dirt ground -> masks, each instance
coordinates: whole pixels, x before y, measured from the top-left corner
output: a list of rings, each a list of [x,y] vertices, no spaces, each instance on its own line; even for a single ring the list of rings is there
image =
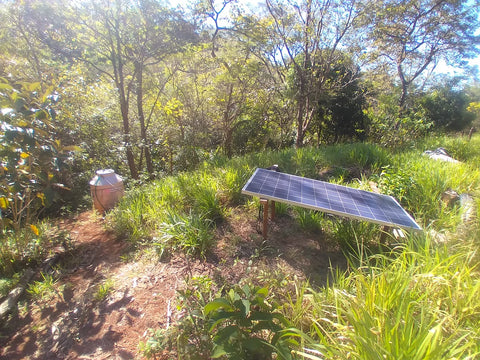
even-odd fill
[[[160,262],[153,253],[133,251],[127,242],[106,231],[102,219],[91,211],[85,212],[72,219],[62,220],[59,226],[68,233],[72,241],[59,258],[54,275],[58,280],[55,285],[56,293],[49,299],[34,300],[25,292],[19,306],[19,310],[0,326],[0,359],[142,359],[138,346],[140,341],[146,341],[150,334],[149,329],[163,328],[175,321],[175,309],[176,291],[184,286],[186,276],[206,275],[211,277],[218,276],[233,284],[239,281],[253,265],[282,270],[282,273],[309,279],[319,285],[325,282],[332,267],[346,267],[345,260],[338,247],[324,240],[321,233],[310,233],[300,230],[291,217],[279,216],[270,223],[268,240],[264,241],[260,233],[260,225],[255,215],[235,208],[229,218],[217,228],[218,241],[214,253],[205,260],[187,261],[183,256],[174,256],[165,262]],[[102,289],[107,289],[105,297],[98,296]],[[39,271],[34,281],[41,279]]]

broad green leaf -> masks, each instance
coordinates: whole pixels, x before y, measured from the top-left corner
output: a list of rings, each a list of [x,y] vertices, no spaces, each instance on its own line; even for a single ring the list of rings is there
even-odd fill
[[[227,320],[235,320],[235,315],[239,313],[232,312],[228,312],[220,309],[221,310],[216,311],[214,315],[211,320],[213,320],[214,321],[210,323],[210,331],[212,331],[221,323]]]
[[[248,307],[250,307],[248,300],[243,299],[239,299],[234,302],[234,307],[239,310],[243,318],[244,316],[244,319],[247,315],[246,307],[244,303],[244,301],[247,301],[248,303]]]
[[[242,287],[242,289],[246,297],[250,297],[251,293],[250,287],[246,284]]]
[[[262,321],[270,321],[274,319],[274,315],[272,313],[266,312],[256,311],[252,311],[250,318],[251,320]]]
[[[222,298],[218,298],[205,305],[204,310],[205,315],[207,316],[213,311],[215,311],[219,309],[224,309],[232,311],[234,309],[231,305],[226,299]]]
[[[264,297],[268,296],[268,289],[267,287],[263,287],[263,288],[258,289],[256,293],[258,295],[262,295]]]
[[[212,358],[215,359],[221,357],[225,355],[227,355],[227,353],[222,345],[216,345],[214,348],[212,355]]]
[[[222,344],[229,340],[232,336],[236,335],[239,331],[239,329],[236,325],[232,325],[221,329],[218,331],[213,341],[217,344]]]
[[[248,349],[253,352],[261,352],[260,348],[261,349],[264,349],[272,346],[268,343],[258,338],[253,337],[246,339],[243,343],[243,345]]]
[[[246,299],[242,299],[242,301],[244,308],[244,313],[246,317],[250,312],[250,305],[251,307],[250,301]]]

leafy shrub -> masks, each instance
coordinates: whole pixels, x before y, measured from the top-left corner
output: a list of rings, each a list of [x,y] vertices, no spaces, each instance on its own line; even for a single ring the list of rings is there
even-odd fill
[[[36,221],[40,210],[50,206],[59,196],[59,191],[66,189],[59,181],[64,166],[68,151],[74,150],[76,147],[62,147],[61,142],[57,140],[52,120],[55,115],[53,107],[53,98],[47,94],[40,94],[41,88],[39,83],[14,84],[0,77],[0,99],[2,110],[0,114],[0,230],[11,227],[17,232],[24,226]]]
[[[404,169],[394,168],[390,166],[386,166],[382,168],[380,175],[373,176],[372,180],[376,181],[381,193],[395,197],[401,203],[406,197],[409,191],[412,191],[416,185],[414,180],[411,174],[407,173]]]
[[[213,359],[225,356],[229,359],[272,359],[272,354],[276,353],[278,359],[291,359],[290,346],[297,345],[293,340],[281,336],[283,329],[289,327],[289,323],[282,314],[276,311],[276,306],[267,301],[268,290],[264,288],[251,287],[247,285],[229,290],[227,294],[208,303],[203,309],[209,325],[209,330],[213,337]]]
[[[426,118],[433,123],[436,128],[449,131],[459,131],[470,125],[475,117],[475,115],[467,110],[469,102],[467,97],[464,91],[458,91],[454,89],[454,84],[446,84],[443,86],[439,86],[430,93],[424,96],[420,101],[421,105],[425,111]]]
[[[186,359],[206,359],[210,358],[213,344],[212,343],[203,309],[205,305],[216,298],[219,294],[215,291],[213,283],[211,279],[205,276],[186,278],[186,288],[177,291],[177,307],[182,315],[177,322],[167,329],[161,329],[153,331],[151,336],[145,343],[141,342],[139,347],[142,354],[148,358],[156,358],[156,355],[172,351],[176,351],[179,358]]]
[[[369,123],[367,133],[370,140],[382,145],[391,147],[394,146],[401,146],[409,143],[425,135],[434,124],[425,116],[423,109],[411,109],[407,111],[398,106],[394,97],[383,97],[374,108],[373,105],[364,111]]]

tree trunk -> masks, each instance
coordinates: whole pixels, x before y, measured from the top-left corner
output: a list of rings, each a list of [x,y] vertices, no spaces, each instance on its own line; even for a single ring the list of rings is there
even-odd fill
[[[119,94],[121,109],[122,119],[123,123],[124,137],[124,144],[126,148],[126,153],[127,161],[129,168],[132,179],[138,179],[138,173],[135,165],[135,161],[133,153],[131,147],[130,131],[129,127],[128,106],[127,101],[126,101],[124,89],[121,86],[119,89],[120,94]]]
[[[142,66],[138,63],[135,64],[137,79],[137,108],[140,126],[141,139],[142,143],[142,151],[144,151],[147,170],[150,176],[153,175],[154,170],[150,151],[150,143],[147,138],[145,119],[143,108],[143,71]]]
[[[300,100],[299,98],[299,102],[297,105],[297,127],[296,144],[296,148],[300,148],[304,145],[303,143],[305,135],[304,128],[304,111],[305,113],[303,98],[301,98]]]
[[[397,72],[401,82],[402,91],[398,104],[400,106],[400,110],[403,111],[404,109],[408,93],[408,87],[410,83],[406,78],[405,74],[404,74],[402,66],[402,62],[398,61],[400,62],[397,62]]]
[[[402,92],[399,101],[399,105],[402,110],[404,109],[408,93],[407,87],[409,87],[406,84],[402,83]]]
[[[126,150],[126,155],[131,177],[134,179],[138,179],[138,173],[135,165],[135,161],[131,146],[132,146],[131,141],[129,122],[128,105],[128,97],[125,91],[125,82],[121,46],[121,39],[120,37],[118,20],[115,21],[115,37],[116,51],[113,49],[111,56],[112,63],[114,67],[115,78],[115,82],[119,92],[119,100],[120,104],[124,135],[124,143]]]

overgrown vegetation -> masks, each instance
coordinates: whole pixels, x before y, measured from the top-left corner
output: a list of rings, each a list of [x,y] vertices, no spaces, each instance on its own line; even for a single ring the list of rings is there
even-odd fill
[[[359,144],[264,153],[226,160],[216,158],[192,175],[202,179],[208,173],[220,196],[220,211],[227,216],[231,205],[250,207],[250,200],[234,195],[238,190],[227,185],[238,186],[236,181],[221,182],[221,178],[237,169],[236,176],[243,179],[253,172],[255,165],[264,166],[276,163],[287,172],[304,174],[313,178],[326,177],[330,181],[369,190],[373,183],[381,192],[395,196],[425,229],[422,233],[410,234],[400,242],[384,232],[378,225],[326,216],[309,210],[279,206],[280,213],[295,218],[303,231],[322,231],[339,243],[350,261],[350,271],[333,273],[331,282],[327,286],[319,288],[304,282],[289,280],[280,289],[275,279],[252,273],[245,284],[252,282],[268,289],[269,304],[279,304],[266,310],[265,319],[284,318],[283,327],[274,326],[263,332],[260,341],[271,344],[261,358],[269,358],[275,353],[278,358],[288,358],[286,348],[292,350],[295,358],[347,358],[364,359],[412,357],[422,359],[477,357],[480,353],[478,346],[480,308],[474,303],[480,287],[476,253],[478,225],[464,225],[461,221],[462,208],[459,203],[448,205],[441,200],[442,193],[449,189],[478,196],[479,177],[477,148],[480,138],[474,135],[473,139],[440,137],[417,143],[416,149],[390,152],[373,145]],[[208,289],[182,293],[181,298],[189,304],[189,316],[181,319],[174,331],[202,343],[201,348],[222,358],[245,358],[245,345],[250,343],[255,326],[251,322],[252,330],[235,328],[236,318],[230,318],[229,310],[248,319],[252,315],[244,303],[241,310],[234,310],[248,295],[231,284],[216,284],[208,278]],[[164,224],[175,208],[181,215],[185,210],[194,211],[204,192],[189,191],[191,198],[171,197],[168,189],[179,195],[186,193],[179,190],[185,178],[181,176],[130,192],[109,216],[112,226],[128,232],[128,238],[134,239],[141,226],[144,242],[165,225],[148,227],[148,222],[126,221],[124,217],[141,200],[143,209],[168,208],[171,212],[151,219],[153,224]],[[175,349],[188,358],[196,358],[188,342],[177,348],[168,332],[152,337],[150,344],[156,344],[158,354],[167,349]],[[461,159],[462,163],[448,163],[431,159],[421,153],[440,144]],[[218,305],[224,327],[220,335],[209,323],[210,303]],[[196,254],[176,244],[170,250],[182,250],[188,255]],[[148,345],[143,354],[150,357],[155,352]],[[163,189],[164,196],[157,197],[156,189]],[[438,233],[449,234],[446,242]],[[226,350],[237,348],[243,355]],[[284,286],[297,291],[285,293]],[[190,231],[182,228],[182,236],[186,236]],[[212,223],[219,218],[213,216],[208,220]],[[340,169],[332,164],[345,164]],[[173,203],[165,203],[168,196]]]
[[[256,167],[280,166],[280,171],[393,195],[426,231],[399,241],[377,225],[338,218],[278,203],[277,214],[296,221],[299,231],[320,233],[340,246],[349,260],[349,271],[332,273],[331,282],[322,288],[312,282],[253,273],[238,284],[218,283],[208,278],[189,279],[178,300],[184,315],[168,329],[153,330],[153,337],[141,346],[145,356],[154,357],[166,348],[186,358],[272,359],[319,358],[474,358],[480,355],[479,307],[475,304],[480,286],[477,267],[478,222],[462,223],[466,210],[462,201],[445,202],[441,197],[447,190],[469,196],[479,206],[480,137],[474,134],[480,112],[480,88],[473,71],[463,79],[433,72],[441,60],[468,70],[464,60],[479,55],[478,1],[329,1],[296,1],[268,0],[254,11],[240,1],[196,1],[186,9],[173,9],[151,0],[132,2],[120,0],[78,1],[73,3],[34,0],[26,2],[4,2],[0,14],[0,142],[0,293],[3,298],[18,282],[25,267],[38,266],[58,244],[68,242],[68,235],[52,230],[47,217],[72,212],[90,203],[88,181],[97,168],[113,168],[124,178],[128,193],[105,218],[109,228],[134,247],[155,253],[162,262],[180,253],[186,260],[207,261],[219,240],[218,227],[227,226],[233,211],[258,212],[258,201],[241,196],[241,189]],[[56,279],[42,272],[42,279],[29,285],[28,292],[37,301],[56,295]],[[443,163],[424,156],[423,151],[443,147],[460,163]],[[100,302],[109,296],[114,284],[108,280],[97,288],[94,298]],[[269,245],[263,243],[249,262],[257,260]]]

